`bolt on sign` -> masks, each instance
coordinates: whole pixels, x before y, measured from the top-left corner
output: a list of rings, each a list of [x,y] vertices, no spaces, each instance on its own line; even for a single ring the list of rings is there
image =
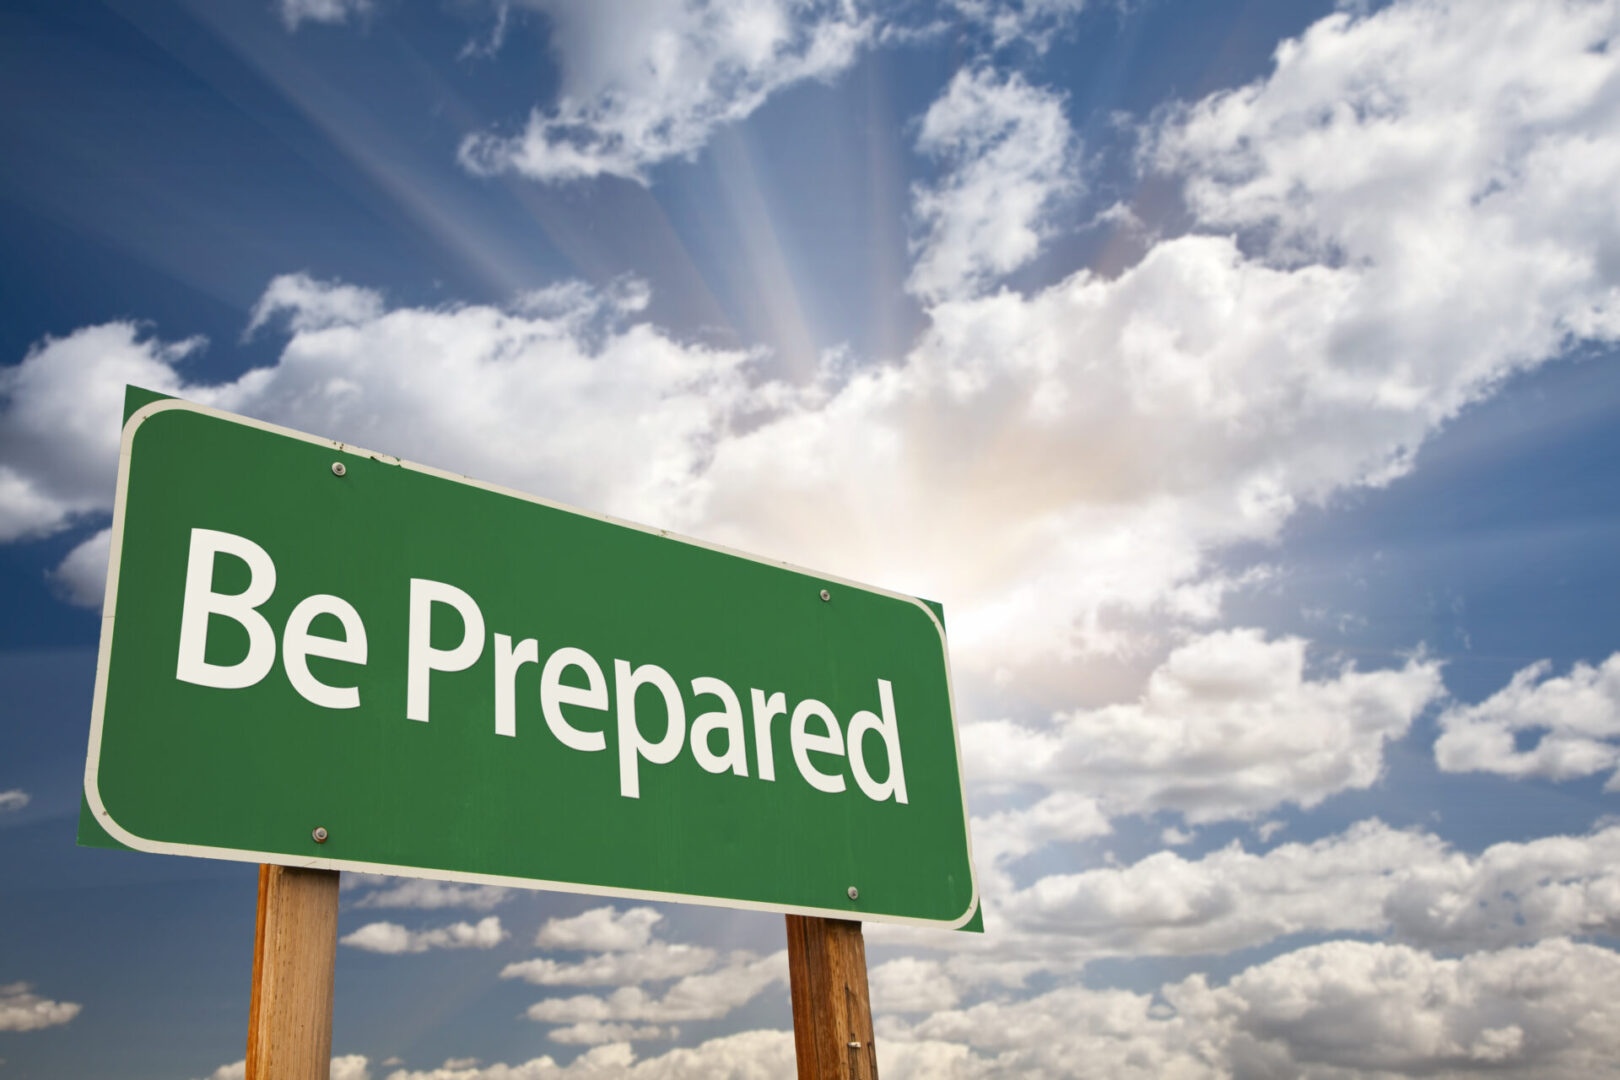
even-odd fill
[[[122,444],[80,837],[155,852],[690,902],[831,917],[960,928],[977,907],[943,625],[925,602],[573,509],[483,483],[197,405],[133,391]]]

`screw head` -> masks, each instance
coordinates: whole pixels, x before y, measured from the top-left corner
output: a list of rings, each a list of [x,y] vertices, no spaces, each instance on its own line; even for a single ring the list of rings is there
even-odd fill
[[[831,599],[830,591],[826,588],[821,589],[819,594],[822,601],[827,602]]]
[[[324,843],[328,838],[328,830],[324,827],[317,827],[312,830],[312,838],[317,843]]]
[[[340,477],[344,476],[346,472],[346,465],[342,462],[333,462],[331,466],[331,470],[334,475]]]
[[[857,900],[859,897],[859,892],[858,888],[854,886],[850,886],[847,890],[848,897],[852,900]]]

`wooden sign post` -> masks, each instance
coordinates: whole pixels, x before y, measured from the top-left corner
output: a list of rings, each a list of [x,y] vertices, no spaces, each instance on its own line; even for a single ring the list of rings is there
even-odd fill
[[[331,1056],[332,1012],[340,872],[262,864],[260,869],[255,950],[246,1058],[246,1080],[328,1080]]]
[[[786,919],[798,1080],[878,1080],[862,929],[860,922],[790,915]]]

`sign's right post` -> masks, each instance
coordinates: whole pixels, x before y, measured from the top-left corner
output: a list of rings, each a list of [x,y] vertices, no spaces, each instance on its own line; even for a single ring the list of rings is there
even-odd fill
[[[877,1080],[877,1071],[862,928],[860,922],[813,917],[786,915],[786,921],[798,1080]]]

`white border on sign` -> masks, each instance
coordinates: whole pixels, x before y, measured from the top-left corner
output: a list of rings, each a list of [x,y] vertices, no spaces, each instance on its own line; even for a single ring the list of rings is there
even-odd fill
[[[118,841],[138,851],[332,870],[387,874],[468,883],[702,905],[807,916],[870,921],[957,930],[971,920],[980,905],[947,646],[943,627],[928,605],[912,597],[628,521],[569,506],[529,494],[183,400],[168,398],[144,405],[130,416],[122,432],[108,571],[105,592],[84,787],[85,796],[99,824]],[[963,811],[972,899],[963,916],[953,920],[936,920],[849,909],[819,908],[688,894],[591,885],[348,860],[293,855],[152,840],[132,834],[113,819],[101,799],[97,785],[103,721],[133,439],[137,430],[149,417],[170,410],[184,410],[395,465],[416,472],[600,521],[912,603],[924,612],[939,634]]]

